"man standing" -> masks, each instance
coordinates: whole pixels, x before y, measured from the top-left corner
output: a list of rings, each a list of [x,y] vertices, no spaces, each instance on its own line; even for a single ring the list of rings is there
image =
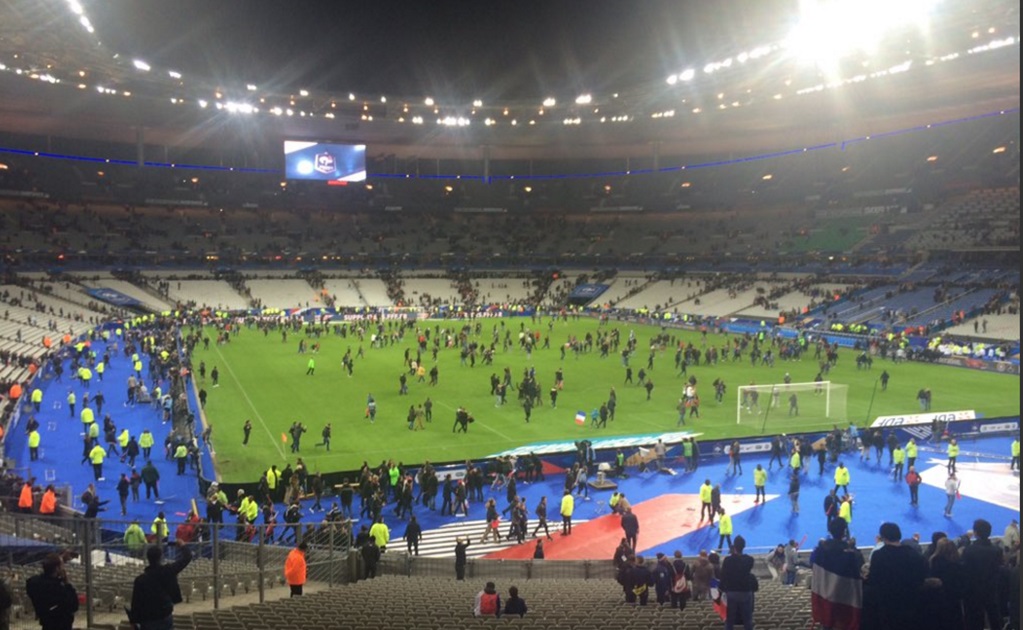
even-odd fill
[[[906,482],[909,488],[912,506],[917,506],[918,504],[919,487],[922,482],[922,478],[913,466],[910,466],[909,470],[906,476]]]
[[[835,483],[835,492],[837,493],[839,489],[843,490],[845,496],[849,496],[848,486],[850,482],[850,472],[845,466],[843,462],[839,462],[834,475]]]
[[[296,548],[291,550],[287,556],[284,571],[285,578],[290,588],[290,597],[297,597],[303,595],[303,587],[307,578],[307,569],[306,554],[308,547],[307,542],[303,541],[298,544]]]
[[[920,628],[919,599],[928,571],[927,563],[923,556],[908,546],[901,546],[902,533],[897,523],[886,522],[881,525],[879,532],[882,546],[874,551],[870,560],[870,570],[864,585],[863,604],[863,628],[875,628],[881,630],[915,630]]]
[[[788,495],[790,499],[791,509],[792,513],[798,515],[799,513],[800,478],[798,472],[794,472],[790,478],[790,483],[788,491]]]
[[[247,446],[249,441],[252,429],[252,424],[251,419],[247,419],[243,426],[243,446]]]
[[[945,484],[945,488],[947,497],[947,501],[944,513],[944,517],[951,517],[954,504],[958,497],[960,485],[960,481],[958,480],[954,471],[949,473],[949,476]]]
[[[183,601],[177,576],[188,566],[192,558],[191,553],[183,540],[177,539],[178,559],[170,564],[163,564],[163,551],[159,544],[149,546],[145,551],[148,564],[143,573],[135,579],[133,591],[130,618],[142,630],[163,630],[173,628],[173,611],[174,605]]]
[[[562,517],[562,535],[570,535],[572,527],[572,517],[574,510],[574,499],[570,489],[564,491],[560,507],[560,513]]]
[[[763,469],[761,464],[757,464],[756,468],[754,471],[755,501],[755,505],[760,503],[762,499],[766,505],[766,490],[767,472]]]
[[[730,554],[723,560],[721,568],[720,589],[725,595],[727,600],[727,610],[725,622],[725,630],[732,630],[738,623],[742,623],[745,630],[753,630],[754,626],[753,618],[754,608],[754,588],[755,578],[752,574],[754,559],[750,556],[743,553],[745,548],[746,540],[741,536],[736,536]]]
[[[705,512],[709,521],[713,522],[712,501],[711,503],[713,487],[710,480],[706,479],[703,485],[700,486],[699,491],[699,495],[701,503],[701,508],[700,521],[702,524]]]
[[[456,579],[463,582],[465,575],[465,567],[467,563],[467,550],[470,545],[470,539],[459,537],[456,540],[456,544],[454,552],[455,558]]]
[[[725,508],[718,508],[718,552],[720,552],[727,539],[728,543],[728,548],[731,549],[734,544],[732,540],[732,516],[725,511]]]
[[[947,467],[948,471],[954,475],[957,471],[956,467],[956,463],[960,448],[956,439],[952,437],[947,447],[947,452],[948,460]]]
[[[813,555],[811,593],[812,619],[827,628],[860,628],[863,602],[863,585],[861,575],[863,555],[847,542],[847,526],[844,520],[832,519],[827,526],[832,538],[820,542]]]
[[[154,496],[159,499],[158,483],[160,475],[157,469],[149,459],[147,461],[140,474],[144,486],[145,484],[147,500]]]
[[[968,586],[964,600],[966,626],[967,630],[982,630],[986,627],[995,628],[1002,628],[1002,617],[999,605],[1000,597],[1000,583],[1003,560],[1003,554],[1000,548],[993,545],[989,539],[992,529],[991,523],[984,519],[976,519],[973,524],[973,530],[976,540],[962,551],[962,561]],[[989,624],[985,627],[985,615]]]
[[[637,548],[637,543],[639,528],[639,523],[638,518],[635,513],[631,510],[631,507],[626,507],[621,517],[621,526],[624,532],[626,541],[634,553]]]
[[[1013,439],[1010,448],[1011,456],[1010,471],[1018,471],[1020,468],[1020,441],[1018,436]]]
[[[42,574],[31,577],[26,582],[26,593],[32,603],[42,630],[72,630],[75,614],[79,606],[78,594],[73,585],[68,581],[62,558],[56,554],[50,554],[42,561]]]

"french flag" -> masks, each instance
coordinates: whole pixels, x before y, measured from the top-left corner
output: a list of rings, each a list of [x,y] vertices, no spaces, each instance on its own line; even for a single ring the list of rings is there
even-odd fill
[[[575,417],[575,423],[580,426],[584,426],[586,422],[587,414],[583,411],[578,411]]]
[[[860,572],[860,563],[856,557],[859,552],[848,548],[836,541],[829,540],[821,544],[814,554],[812,573],[812,590],[811,599],[813,620],[835,630],[860,630],[863,597],[863,584]]]

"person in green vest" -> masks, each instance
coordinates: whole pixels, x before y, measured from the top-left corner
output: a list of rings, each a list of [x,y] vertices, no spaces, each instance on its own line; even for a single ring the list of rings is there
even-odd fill
[[[625,457],[622,451],[618,449],[615,456],[615,473],[617,477],[624,477],[625,473]]]
[[[896,482],[901,481],[905,463],[906,455],[905,451],[901,445],[897,445],[892,454],[894,466],[893,477]]]
[[[126,529],[123,538],[123,542],[131,555],[139,558],[147,543],[145,534],[137,520],[133,520]]]
[[[157,543],[165,542],[169,535],[169,529],[164,512],[160,511],[151,523],[151,532],[155,537]]]
[[[177,475],[182,477],[185,473],[188,455],[188,447],[183,443],[178,443],[173,456],[177,465]]]
[[[918,447],[914,438],[910,438],[905,448],[905,451],[907,459],[907,465],[911,468],[915,466],[916,461],[918,454]]]
[[[687,471],[692,471],[694,467],[693,457],[694,453],[693,444],[691,440],[686,439],[682,443],[683,456],[685,461],[685,467]]]
[[[138,441],[140,449],[141,449],[143,458],[147,460],[150,458],[151,450],[155,443],[155,439],[150,430],[147,428],[142,431],[139,437]]]
[[[716,551],[721,552],[723,547],[723,543],[727,540],[730,550],[732,546],[732,540],[733,526],[731,517],[723,507],[718,509],[719,518],[718,522],[719,538],[719,542]]]
[[[766,504],[766,491],[767,471],[763,469],[761,464],[757,464],[756,468],[754,471],[754,483],[756,495],[755,500],[755,505],[759,503],[762,499]]]
[[[801,456],[798,449],[793,449],[792,454],[790,458],[790,466],[792,470],[793,474],[799,474],[801,471]]]
[[[843,489],[845,497],[849,495],[848,487],[850,482],[850,470],[840,461],[834,474],[835,486],[834,491],[837,493],[839,489]]]
[[[104,481],[103,472],[103,464],[107,454],[105,449],[97,443],[89,452],[89,459],[93,467],[95,481]]]
[[[960,448],[956,439],[952,437],[947,447],[947,453],[948,459],[947,468],[948,472],[954,474],[957,472],[956,467],[956,461],[960,451]]]
[[[701,503],[701,515],[700,522],[703,522],[705,513],[707,514],[708,522],[713,524],[712,495],[713,487],[710,480],[706,479],[703,485],[700,486],[699,491],[699,496]]]
[[[28,436],[28,444],[30,455],[30,461],[38,461],[38,453],[41,440],[41,436],[38,429],[33,429]]]
[[[105,371],[105,364],[102,360],[96,364],[95,368],[95,372],[97,377],[100,382],[103,382],[103,378]]]
[[[69,392],[66,401],[68,405],[70,417],[74,419],[75,413],[75,408],[77,400],[76,396],[73,390],[69,390]]]
[[[39,413],[41,410],[41,406],[43,399],[43,393],[41,389],[37,387],[32,390],[30,397],[30,401],[35,411],[35,412]]]
[[[307,368],[306,375],[314,375],[315,367],[315,359],[312,357],[310,357],[307,364]]]
[[[1012,442],[1010,448],[1011,454],[1010,471],[1020,470],[1020,441],[1018,435]]]
[[[843,498],[839,508],[839,517],[846,521],[846,522],[851,527],[852,515],[852,498],[846,494]]]

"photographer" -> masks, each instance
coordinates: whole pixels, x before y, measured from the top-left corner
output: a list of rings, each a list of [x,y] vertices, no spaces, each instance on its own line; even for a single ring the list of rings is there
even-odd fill
[[[50,554],[42,562],[42,574],[29,578],[26,582],[26,592],[32,603],[42,630],[72,630],[75,614],[79,606],[77,590],[68,581],[62,557],[56,554]]]

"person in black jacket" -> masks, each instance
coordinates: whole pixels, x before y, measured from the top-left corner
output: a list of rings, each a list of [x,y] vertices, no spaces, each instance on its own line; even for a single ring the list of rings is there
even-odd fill
[[[754,626],[753,618],[754,606],[754,578],[751,573],[755,562],[752,557],[743,553],[746,541],[740,534],[733,542],[731,553],[723,561],[721,566],[720,591],[726,594],[727,602],[727,610],[726,627],[730,628],[741,622],[747,630],[751,630]]]
[[[419,556],[419,544],[422,537],[422,528],[414,515],[412,515],[405,531],[404,537],[406,541],[409,554]]]
[[[56,554],[51,554],[42,561],[42,574],[29,578],[26,582],[26,593],[31,601],[42,630],[72,630],[75,614],[79,606],[78,595],[73,585],[68,581],[62,557]]]
[[[178,550],[177,559],[171,564],[163,564],[163,548],[159,545],[151,545],[146,550],[147,566],[142,574],[134,580],[130,618],[142,630],[165,630],[173,628],[173,613],[174,605],[183,601],[177,576],[188,566],[192,558],[191,552],[181,538],[176,541]]]
[[[654,585],[654,577],[652,573],[645,563],[645,559],[641,556],[636,556],[634,565],[629,570],[626,579],[626,602],[633,604],[646,605],[648,601],[650,587]]]
[[[470,540],[460,537],[456,539],[455,556],[456,580],[464,580],[465,574],[465,567],[467,563],[467,549],[470,545]]]
[[[964,603],[966,626],[968,630],[984,628],[985,615],[991,628],[1002,628],[1001,608],[1004,602],[1000,602],[1003,553],[1000,548],[993,545],[989,538],[993,529],[990,522],[984,519],[976,519],[973,524],[973,530],[976,540],[962,551],[962,561],[965,571],[968,586],[965,594]]]

